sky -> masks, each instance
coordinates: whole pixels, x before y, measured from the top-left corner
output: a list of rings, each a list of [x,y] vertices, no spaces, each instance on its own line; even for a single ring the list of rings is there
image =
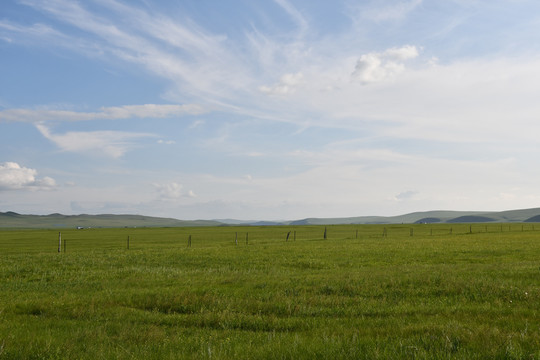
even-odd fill
[[[31,214],[136,214],[189,219],[293,220],[314,217],[388,216],[427,210],[471,210],[492,211],[540,207],[540,3],[536,0],[390,0],[364,1],[260,0],[193,0],[173,1],[129,0],[2,0],[0,4],[0,210]]]

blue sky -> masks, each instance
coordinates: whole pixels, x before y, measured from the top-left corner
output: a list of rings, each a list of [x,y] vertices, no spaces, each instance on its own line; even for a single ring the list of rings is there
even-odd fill
[[[309,1],[305,0],[236,1],[3,0],[0,6],[0,210],[39,214],[129,213],[190,219],[288,219],[398,214],[429,210],[502,210],[540,206],[540,179],[538,135],[540,131],[540,2],[524,0]]]

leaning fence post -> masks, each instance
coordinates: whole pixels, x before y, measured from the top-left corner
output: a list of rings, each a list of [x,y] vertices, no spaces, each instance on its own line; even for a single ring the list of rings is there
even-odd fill
[[[290,234],[291,233],[290,230],[287,234],[286,238],[286,242],[289,240]]]

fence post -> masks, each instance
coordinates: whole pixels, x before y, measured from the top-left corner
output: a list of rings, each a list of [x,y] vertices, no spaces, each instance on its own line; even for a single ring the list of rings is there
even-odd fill
[[[246,245],[248,245],[248,234],[246,231]]]
[[[324,234],[324,238],[326,241],[327,237],[327,229],[325,226]]]
[[[191,247],[192,243],[192,240],[191,235],[189,235],[188,240],[188,247]]]
[[[286,239],[286,243],[289,239],[290,235],[291,231],[290,230],[287,234]]]
[[[238,245],[238,232],[236,232],[235,235],[235,245]]]
[[[129,247],[130,237],[128,234],[127,239],[127,250],[129,250]]]
[[[62,252],[61,251],[61,242],[62,244],[61,237],[61,232],[59,232],[58,239],[58,253]]]
[[[294,236],[293,240],[296,241],[296,231],[294,231]]]

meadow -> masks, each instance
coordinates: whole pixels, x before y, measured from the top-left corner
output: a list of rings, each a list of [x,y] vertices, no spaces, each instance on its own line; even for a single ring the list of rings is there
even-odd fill
[[[403,359],[540,359],[540,224],[484,224],[291,226],[257,227],[151,228],[20,230],[0,229],[0,359]],[[61,253],[58,246],[59,231],[62,239]]]

